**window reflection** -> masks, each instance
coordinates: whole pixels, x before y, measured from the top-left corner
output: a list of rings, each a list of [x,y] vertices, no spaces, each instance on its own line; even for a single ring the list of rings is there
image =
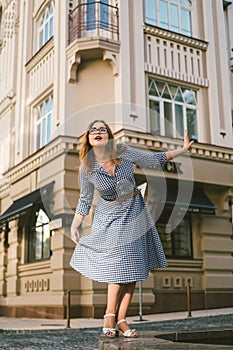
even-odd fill
[[[170,217],[171,213],[171,208],[165,208],[159,218],[156,224],[163,246],[166,256],[172,258],[192,258],[192,253],[191,230],[191,218],[190,214],[186,214],[186,216],[180,220],[179,217],[179,212],[177,212],[177,217],[173,220],[177,220],[177,222],[173,222],[172,226],[176,228],[172,230],[170,225],[168,225],[168,221]]]
[[[180,33],[187,36],[192,36],[192,25],[191,20],[192,6],[192,2],[188,0],[145,0],[145,22],[150,25],[157,26],[169,30]]]
[[[29,228],[28,245],[28,262],[32,262],[34,261],[46,259],[50,257],[50,241],[51,233],[49,229],[49,218],[43,209],[40,208],[39,210],[35,212],[32,216],[32,221]],[[34,221],[34,225],[32,224]]]

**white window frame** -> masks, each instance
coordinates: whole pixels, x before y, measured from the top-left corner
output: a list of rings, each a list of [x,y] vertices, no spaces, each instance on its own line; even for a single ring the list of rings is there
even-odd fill
[[[189,135],[189,137],[198,140],[198,133],[199,135],[198,128],[199,123],[198,116],[198,108],[197,95],[197,91],[191,88],[187,88],[173,83],[163,82],[149,76],[148,83],[148,94],[149,114],[149,118],[150,132],[153,134],[157,134],[168,137],[179,138],[183,137],[177,130],[175,114],[175,106],[182,106],[183,111],[182,116],[183,114],[183,130],[189,130],[189,126],[187,120],[188,116],[187,113],[187,109],[196,111],[196,135]],[[150,95],[149,79],[153,80],[156,85],[156,83],[164,84],[163,92],[168,86],[176,87],[176,93],[170,99],[162,96],[158,96]],[[150,101],[156,101],[159,105],[159,116],[160,130],[152,130],[151,125],[152,112],[153,112],[150,108]],[[172,135],[166,134],[165,125],[166,120],[165,115],[164,107],[165,103],[171,103],[172,119],[172,126],[171,124],[172,131]],[[182,89],[189,91],[195,95],[196,104],[190,104],[184,101],[177,101],[175,98],[178,92],[182,92]]]
[[[185,4],[182,4],[182,0],[145,0],[144,4],[145,8],[145,22],[148,24],[155,26],[160,27],[166,30],[174,31],[187,36],[192,36],[192,8],[193,10],[192,4],[192,0],[186,0],[190,2],[190,6],[186,6]],[[162,21],[160,7],[161,2],[162,3],[167,4],[168,12],[168,17],[167,19],[168,27],[163,26],[161,25]],[[190,14],[190,26],[189,31],[184,31],[182,27],[182,11],[188,11]],[[172,26],[171,19],[172,19],[171,15],[173,11],[171,9],[172,6],[177,6],[178,12],[178,28],[177,32]],[[153,6],[152,6],[155,10],[154,16],[151,12],[150,7],[148,10],[149,5],[149,1]]]
[[[38,104],[33,108],[33,127],[34,131],[32,134],[34,135],[33,146],[33,151],[35,151],[45,146],[51,140],[53,129],[53,94],[50,94]]]
[[[38,50],[47,43],[52,36],[53,38],[54,32],[54,0],[53,0],[49,2],[44,10],[38,19]]]

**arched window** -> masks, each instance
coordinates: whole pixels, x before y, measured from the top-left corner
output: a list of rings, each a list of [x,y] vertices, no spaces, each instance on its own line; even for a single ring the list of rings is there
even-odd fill
[[[38,24],[38,49],[40,49],[54,34],[54,1],[51,1],[47,7],[45,9],[39,19]]]
[[[145,22],[148,24],[159,27],[176,32],[180,33],[187,36],[192,36],[192,25],[191,20],[192,4],[192,0],[145,0]]]

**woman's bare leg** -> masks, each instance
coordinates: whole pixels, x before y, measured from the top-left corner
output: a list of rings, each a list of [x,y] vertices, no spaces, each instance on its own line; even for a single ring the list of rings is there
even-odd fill
[[[108,284],[107,299],[107,304],[105,314],[116,314],[117,307],[118,303],[118,299],[119,295],[122,285],[118,284]],[[106,317],[104,321],[104,327],[109,328],[114,328],[115,324],[115,317],[113,316],[108,316],[110,317]]]
[[[117,321],[119,321],[125,319],[130,303],[132,299],[135,288],[136,283],[135,282],[124,285],[122,285],[121,293],[120,297],[122,298],[119,301],[117,315]],[[126,322],[122,322],[119,326],[120,330],[124,332],[125,331],[129,329],[130,329],[127,323]],[[137,335],[136,334],[136,333],[132,333],[132,337]]]

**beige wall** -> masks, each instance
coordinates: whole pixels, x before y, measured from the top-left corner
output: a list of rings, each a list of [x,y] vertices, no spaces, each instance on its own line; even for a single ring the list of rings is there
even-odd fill
[[[69,237],[70,218],[61,219],[61,214],[73,214],[79,195],[78,175],[80,136],[93,119],[105,119],[117,133],[118,141],[146,150],[157,151],[177,148],[182,144],[181,140],[150,136],[147,88],[147,76],[197,90],[198,104],[198,123],[199,143],[194,145],[190,154],[179,158],[183,173],[178,175],[173,173],[162,174],[149,170],[143,173],[154,180],[161,176],[165,179],[179,180],[191,180],[201,184],[205,192],[216,207],[216,216],[192,215],[193,260],[170,259],[168,268],[151,273],[147,281],[143,282],[143,297],[145,312],[180,310],[186,308],[186,283],[191,282],[194,308],[232,306],[233,240],[229,200],[233,195],[233,143],[231,110],[233,101],[232,92],[232,73],[229,58],[232,40],[230,15],[233,10],[233,5],[228,6],[229,14],[223,13],[221,1],[193,1],[193,39],[144,24],[142,0],[128,1],[119,1],[119,24],[120,38],[118,42],[103,38],[84,38],[67,45],[68,8],[64,9],[64,3],[55,0],[54,37],[37,53],[35,21],[48,1],[16,1],[17,6],[13,9],[13,1],[0,1],[4,15],[10,21],[0,46],[0,110],[1,170],[7,170],[0,183],[0,208],[2,214],[15,200],[55,180],[52,197],[51,210],[56,217],[51,223],[52,236],[51,241],[52,256],[49,260],[27,264],[25,259],[27,243],[25,230],[18,231],[18,219],[10,220],[9,247],[5,244],[6,231],[0,232],[0,313],[13,316],[65,317],[66,291],[70,288],[72,295],[72,316],[102,316],[106,301],[106,286],[83,277],[70,268],[69,262],[74,246]],[[54,98],[52,141],[42,149],[36,151],[32,146],[32,110],[52,90]],[[135,313],[138,308],[138,285],[129,313]],[[86,231],[91,221],[93,210],[86,222]],[[137,176],[143,174],[136,168]],[[224,137],[219,132],[226,133]]]

